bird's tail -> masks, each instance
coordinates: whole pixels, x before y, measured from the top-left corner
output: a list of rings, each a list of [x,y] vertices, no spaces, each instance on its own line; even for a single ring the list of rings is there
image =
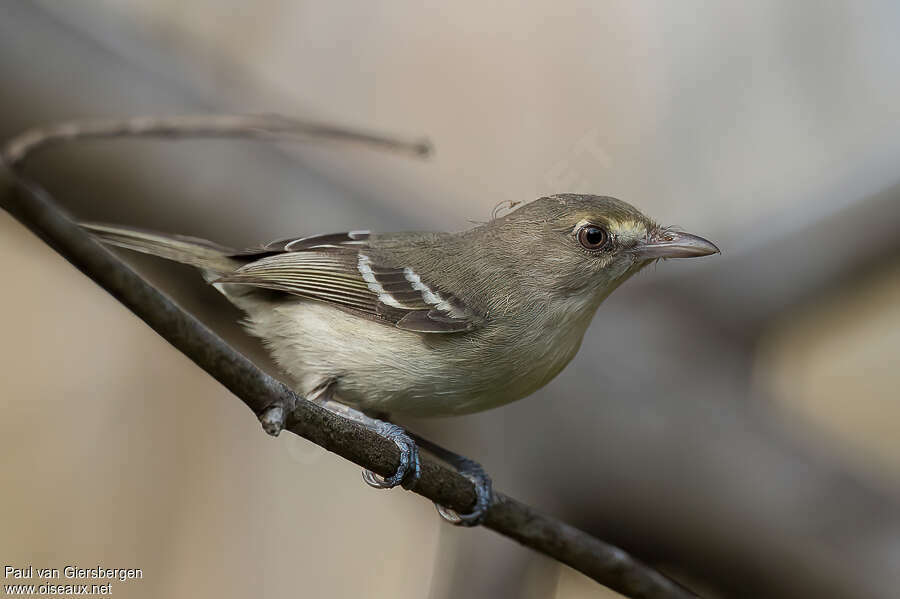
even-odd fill
[[[178,235],[163,234],[126,227],[92,223],[81,223],[81,227],[90,233],[102,243],[153,255],[197,267],[204,271],[219,274],[231,273],[246,262],[232,257],[240,252],[203,239]]]

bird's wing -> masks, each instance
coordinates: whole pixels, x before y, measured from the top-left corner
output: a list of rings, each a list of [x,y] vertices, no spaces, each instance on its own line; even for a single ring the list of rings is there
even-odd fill
[[[368,245],[369,232],[352,232],[278,240],[260,248],[235,254],[236,258],[253,259],[248,263],[214,282],[242,284],[280,291],[328,303],[340,308],[404,329],[425,333],[451,333],[470,330],[477,326],[478,316],[452,295],[427,283],[409,267],[391,263]]]

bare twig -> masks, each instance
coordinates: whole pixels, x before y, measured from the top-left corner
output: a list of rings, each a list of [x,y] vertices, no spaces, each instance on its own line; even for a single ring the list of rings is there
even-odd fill
[[[13,168],[32,150],[52,140],[79,138],[88,127],[60,134],[60,127],[42,130],[57,133],[20,135],[0,152],[8,168],[0,164],[0,205],[148,324],[153,329],[241,399],[257,416],[271,406],[282,406],[291,413],[287,429],[367,469],[385,476],[395,473],[400,458],[397,446],[371,431],[299,397],[280,382],[266,374],[132,270],[78,227],[55,203],[48,193]],[[634,598],[680,599],[697,596],[621,550],[563,522],[541,513],[495,490],[495,500],[483,525],[568,565],[612,589]],[[476,498],[471,481],[423,455],[421,477],[414,492],[459,512],[469,512]],[[175,121],[169,120],[166,133],[156,126],[154,135],[186,135],[198,128],[172,130]],[[112,127],[98,128],[95,135],[112,136]],[[128,134],[132,129],[120,128],[115,136]],[[237,128],[228,128],[226,135],[238,135]],[[325,127],[331,133],[342,130]]]
[[[191,115],[170,117],[140,117],[124,119],[103,119],[67,122],[28,130],[5,144],[0,155],[0,160],[13,167],[39,149],[62,142],[95,138],[148,137],[171,138],[228,137],[268,140],[292,140],[327,141],[368,145],[376,148],[424,157],[431,153],[431,144],[426,140],[404,140],[389,136],[303,121],[276,115]]]

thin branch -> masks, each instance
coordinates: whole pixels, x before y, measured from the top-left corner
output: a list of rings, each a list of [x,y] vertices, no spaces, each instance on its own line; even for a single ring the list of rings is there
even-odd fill
[[[232,392],[258,415],[273,406],[282,406],[290,414],[287,429],[367,469],[385,476],[394,473],[400,460],[397,446],[375,433],[297,396],[284,384],[261,371],[254,364],[145,280],[107,249],[97,243],[67,216],[46,191],[6,163],[9,168],[0,163],[0,205],[148,324],[153,329]],[[572,567],[613,590],[634,598],[684,599],[697,596],[616,547],[599,540],[574,527],[543,514],[495,490],[495,500],[483,525]],[[469,512],[476,499],[471,481],[423,454],[421,477],[414,492],[460,512]],[[31,150],[47,142],[46,136],[19,137],[1,151],[0,156],[19,164]],[[167,133],[183,136],[184,129]]]
[[[176,138],[227,137],[276,141],[326,141],[367,145],[375,148],[423,157],[431,154],[431,144],[426,140],[403,140],[395,137],[293,119],[277,115],[190,115],[170,117],[141,117],[122,119],[103,119],[66,122],[29,130],[6,143],[0,154],[0,161],[14,167],[26,157],[45,147],[63,142],[95,138],[143,137]]]

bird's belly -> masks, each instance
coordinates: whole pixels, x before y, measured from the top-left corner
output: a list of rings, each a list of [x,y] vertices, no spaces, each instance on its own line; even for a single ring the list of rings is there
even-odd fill
[[[567,364],[577,351],[581,336],[568,343],[552,343],[537,337],[512,341],[488,330],[456,334],[425,334],[406,331],[358,317],[317,302],[299,301],[250,312],[250,331],[264,339],[278,364],[292,377],[298,392],[307,394],[327,383],[332,383],[336,399],[368,411],[423,416],[441,416],[476,412],[520,399],[546,384]]]

